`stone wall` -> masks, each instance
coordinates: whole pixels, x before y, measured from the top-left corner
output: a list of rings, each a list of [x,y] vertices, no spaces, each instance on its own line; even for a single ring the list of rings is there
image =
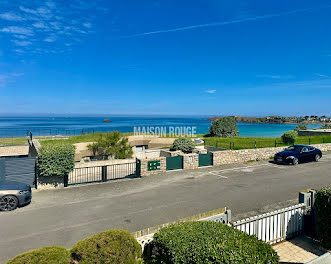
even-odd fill
[[[39,153],[39,151],[41,147],[40,142],[36,139],[29,139],[28,141],[29,145],[29,149],[28,156],[31,157],[37,157]]]
[[[38,190],[44,190],[53,189],[64,188],[64,178],[61,176],[54,176],[50,177],[38,176],[38,180],[37,187]]]
[[[163,157],[172,157],[180,155],[181,155],[185,154],[181,151],[179,150],[174,151],[168,150],[160,150],[160,156]]]
[[[154,174],[158,174],[161,173],[166,172],[166,157],[162,157],[158,158],[146,159],[141,160],[141,177],[149,176]],[[148,162],[151,161],[157,161],[160,160],[160,169],[158,170],[153,170],[149,171],[148,168]]]
[[[213,165],[223,165],[228,164],[245,162],[255,160],[264,160],[268,159],[273,156],[278,152],[282,151],[286,147],[273,147],[269,148],[246,149],[240,150],[235,150],[217,151],[213,152]],[[323,151],[327,151],[331,150],[331,142],[326,144],[319,144],[311,145]]]

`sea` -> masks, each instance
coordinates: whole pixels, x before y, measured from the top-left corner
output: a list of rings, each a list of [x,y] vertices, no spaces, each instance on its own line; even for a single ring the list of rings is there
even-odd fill
[[[156,127],[169,129],[178,127],[185,128],[189,127],[194,128],[195,134],[207,134],[211,125],[212,121],[207,121],[207,117],[132,117],[127,117],[119,116],[115,117],[107,116],[43,116],[0,116],[0,137],[24,137],[31,133],[35,136],[50,136],[61,135],[65,136],[76,135],[87,133],[115,131],[126,132],[134,132],[137,127],[145,127],[145,129],[153,127],[155,129]],[[245,137],[280,137],[285,131],[292,130],[296,127],[296,124],[267,124],[245,123],[238,123],[240,136]],[[320,127],[320,125],[308,125],[308,128]],[[104,119],[108,119],[112,122],[104,122]]]

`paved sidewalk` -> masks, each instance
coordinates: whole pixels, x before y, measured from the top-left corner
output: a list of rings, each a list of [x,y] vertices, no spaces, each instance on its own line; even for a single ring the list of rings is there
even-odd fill
[[[293,239],[276,244],[272,246],[277,252],[280,257],[280,263],[306,263],[326,253],[319,248],[319,244],[306,236],[302,235]]]

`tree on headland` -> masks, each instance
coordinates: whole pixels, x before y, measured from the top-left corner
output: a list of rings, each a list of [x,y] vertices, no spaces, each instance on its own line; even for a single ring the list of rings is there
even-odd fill
[[[128,139],[123,137],[122,137],[120,132],[115,131],[115,132],[106,133],[104,134],[100,134],[96,142],[88,145],[88,149],[93,152],[94,157],[95,156],[111,156],[116,159],[122,159],[131,158],[133,154],[132,148],[128,143]]]
[[[239,136],[239,130],[235,120],[233,117],[222,117],[213,122],[210,128],[209,127],[210,134],[211,136],[228,137],[234,137]]]

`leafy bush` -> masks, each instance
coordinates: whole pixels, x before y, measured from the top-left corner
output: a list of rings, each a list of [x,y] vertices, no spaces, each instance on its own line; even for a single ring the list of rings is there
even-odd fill
[[[90,237],[80,241],[71,249],[71,258],[74,263],[88,264],[92,263],[97,264],[116,264],[120,263],[127,264],[140,263],[141,252],[141,248],[139,244],[133,236],[129,232],[122,230],[110,230]]]
[[[316,215],[317,233],[321,243],[323,246],[329,249],[331,248],[331,185],[327,186],[326,186],[319,190],[316,194],[316,198],[314,206],[314,208]]]
[[[278,254],[267,244],[258,240],[255,236],[251,236],[241,231],[223,224],[214,222],[190,222],[175,224],[162,229],[154,235],[152,257],[156,263],[170,263],[174,264],[185,263],[199,264],[206,263],[270,263],[268,264],[278,263]]]
[[[93,152],[94,157],[95,156],[106,156],[111,155],[113,158],[118,159],[122,159],[131,158],[133,154],[132,148],[128,143],[128,139],[123,137],[122,137],[120,132],[115,131],[113,132],[103,134],[99,134],[97,139],[95,143],[88,145],[88,149]]]
[[[230,117],[223,117],[213,122],[210,128],[209,127],[210,134],[211,136],[228,137],[234,137],[239,136],[239,131],[238,127],[234,118]]]
[[[177,150],[181,150],[185,153],[193,152],[192,151],[195,147],[195,145],[193,141],[189,138],[182,137],[177,139],[176,139],[173,144],[173,149]]]
[[[69,143],[52,143],[43,144],[39,152],[37,163],[37,167],[39,175],[47,177],[52,176],[63,176],[67,174],[73,170],[74,166],[75,147]]]
[[[7,264],[69,264],[70,262],[70,254],[68,250],[62,247],[55,246],[51,246],[49,247],[45,247],[30,251],[27,252],[17,256],[7,262]]]
[[[291,145],[293,145],[295,142],[298,136],[298,132],[296,131],[288,131],[284,133],[281,137],[282,140],[284,144]]]

